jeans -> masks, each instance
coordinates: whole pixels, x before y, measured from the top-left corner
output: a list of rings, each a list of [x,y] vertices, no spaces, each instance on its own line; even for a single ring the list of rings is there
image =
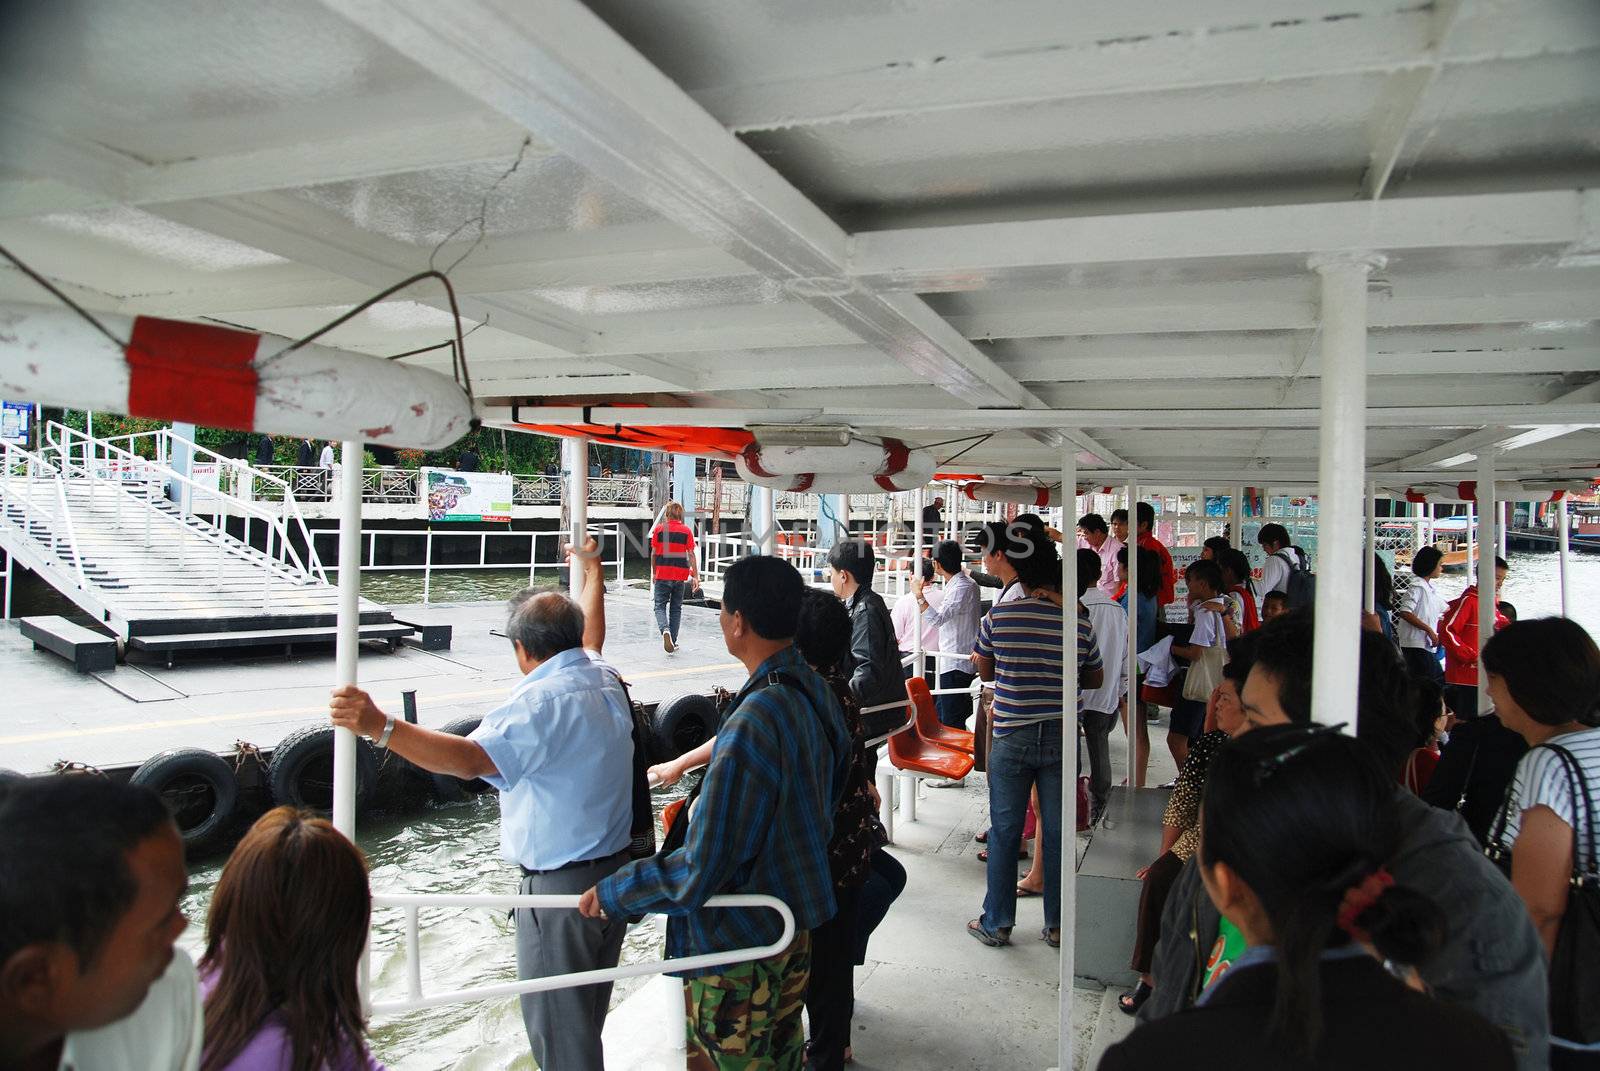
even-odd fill
[[[658,632],[669,632],[675,643],[679,633],[682,604],[687,581],[664,580],[656,579],[653,584],[654,610]]]
[[[1038,787],[1044,874],[1044,919],[1047,930],[1060,927],[1061,796],[1063,781],[1062,720],[1054,719],[1019,728],[994,738],[988,761],[991,829],[988,843],[987,888],[981,925],[990,932],[1009,930],[1015,922],[1017,867],[1023,827],[1031,789]]]
[[[871,870],[859,893],[857,908],[855,962],[859,966],[866,962],[866,952],[871,935],[888,912],[892,904],[903,891],[907,881],[907,873],[902,865],[882,847],[874,848],[871,858]]]
[[[952,694],[934,696],[940,722],[947,727],[965,729],[973,714],[973,704],[968,694]],[[939,689],[954,688],[966,689],[976,677],[973,673],[959,670],[950,670],[939,674],[938,685]]]
[[[1078,716],[1088,752],[1091,797],[1097,809],[1103,807],[1107,802],[1111,785],[1111,764],[1109,744],[1109,735],[1117,719],[1116,712],[1102,712],[1085,710]]]
[[[853,975],[860,888],[834,889],[838,907],[835,917],[811,930],[811,969],[805,994],[805,1002],[811,1029],[811,1066],[814,1071],[843,1071],[845,1049],[850,1046],[854,1002]]]

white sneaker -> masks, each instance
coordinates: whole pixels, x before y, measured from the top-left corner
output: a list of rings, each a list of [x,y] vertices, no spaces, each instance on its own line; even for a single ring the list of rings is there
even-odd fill
[[[662,631],[662,644],[665,651],[670,654],[675,652],[677,648],[669,631]]]

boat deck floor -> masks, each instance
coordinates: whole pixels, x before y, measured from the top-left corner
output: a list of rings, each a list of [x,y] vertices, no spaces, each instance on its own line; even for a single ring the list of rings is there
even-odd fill
[[[1040,898],[1020,899],[1012,946],[996,949],[981,945],[965,932],[966,922],[981,913],[986,875],[973,836],[988,825],[987,783],[983,774],[972,774],[961,789],[921,789],[915,823],[897,820],[891,853],[907,868],[907,886],[871,939],[866,964],[855,971],[856,1001],[853,1028],[854,1066],[862,1071],[931,1067],[965,1071],[1056,1068],[1060,954],[1040,940],[1043,918]],[[683,1065],[681,984],[677,980],[658,975],[612,1010],[605,1027],[606,1067],[632,1071],[680,1071]],[[1131,1031],[1134,1022],[1115,1007],[1119,990],[1080,977],[1074,991],[1074,1071],[1094,1068],[1105,1049]],[[1176,773],[1164,744],[1165,721],[1152,729],[1151,785],[1169,781]],[[1112,739],[1114,783],[1125,775],[1125,740],[1118,731]],[[1148,829],[1150,859],[1158,855],[1160,830]],[[1077,835],[1079,866],[1094,834]]]
[[[334,676],[333,646],[297,648],[289,659],[279,653],[221,652],[211,657],[188,655],[169,670],[159,663],[124,664],[97,677],[77,674],[66,660],[33,649],[13,621],[0,623],[0,675],[11,698],[0,731],[0,766],[29,774],[47,771],[59,760],[82,762],[103,769],[134,767],[163,750],[194,746],[228,754],[241,739],[267,751],[296,728],[323,721]],[[504,698],[520,675],[505,637],[502,602],[391,607],[397,617],[453,625],[452,649],[429,653],[407,645],[393,654],[363,646],[357,677],[385,710],[400,715],[402,690],[416,690],[421,724],[436,726],[463,715],[483,713]],[[687,691],[705,691],[716,685],[738,686],[745,672],[726,652],[714,612],[692,607],[685,608],[678,652],[668,656],[654,627],[648,591],[624,588],[609,594],[607,658],[624,673],[636,699],[649,704]]]

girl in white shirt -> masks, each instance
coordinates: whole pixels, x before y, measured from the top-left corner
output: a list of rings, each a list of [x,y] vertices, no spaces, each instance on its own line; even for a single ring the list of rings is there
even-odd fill
[[[1431,583],[1443,573],[1443,553],[1431,545],[1418,550],[1410,566],[1415,576],[1403,599],[1395,618],[1396,636],[1407,664],[1413,674],[1424,679],[1442,683],[1443,671],[1436,654],[1439,644],[1437,627],[1446,605]]]

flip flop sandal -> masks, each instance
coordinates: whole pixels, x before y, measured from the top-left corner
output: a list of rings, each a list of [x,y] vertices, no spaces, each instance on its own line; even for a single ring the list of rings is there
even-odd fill
[[[974,841],[981,844],[985,844],[988,842],[989,834],[989,830],[985,830],[978,833],[974,836]]]
[[[1041,939],[1045,941],[1049,947],[1056,949],[1060,949],[1060,939],[1059,930],[1055,931],[1055,936],[1052,938],[1052,930],[1048,928],[1041,929]]]
[[[1018,885],[1016,888],[1016,894],[1019,899],[1022,898],[1037,897],[1042,895],[1042,891],[1031,889]]]
[[[1118,999],[1118,1005],[1121,1011],[1128,1015],[1135,1015],[1142,1006],[1148,999],[1153,991],[1152,987],[1141,980],[1132,992],[1121,995]]]
[[[1003,930],[991,932],[984,929],[980,919],[973,919],[967,925],[967,932],[982,943],[991,947],[1002,947],[1010,944],[1010,930]]]

